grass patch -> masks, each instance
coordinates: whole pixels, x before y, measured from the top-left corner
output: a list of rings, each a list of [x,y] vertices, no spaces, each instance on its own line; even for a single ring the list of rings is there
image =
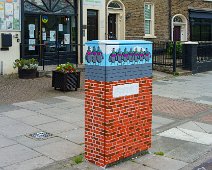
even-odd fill
[[[181,74],[178,72],[174,72],[173,75],[175,76],[179,76]]]
[[[79,155],[72,158],[74,159],[71,159],[75,162],[73,163],[79,164],[83,162],[84,160],[84,155],[82,154]]]
[[[153,154],[160,156],[164,156],[164,152],[156,152]]]

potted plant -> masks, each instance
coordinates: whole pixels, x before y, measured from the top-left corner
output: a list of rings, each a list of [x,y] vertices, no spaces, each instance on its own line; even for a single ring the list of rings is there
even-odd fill
[[[38,63],[36,59],[32,58],[33,59],[16,59],[13,66],[14,70],[16,68],[18,68],[18,72],[19,78],[24,79],[31,79],[36,78],[37,73]]]
[[[65,63],[67,64],[62,64],[57,67],[55,71],[53,71],[52,78],[52,87],[56,88],[54,89],[59,89],[63,91],[70,91],[74,89],[75,89],[76,92],[78,87],[79,89],[80,85],[80,72],[77,72],[77,71],[73,64],[69,63]]]

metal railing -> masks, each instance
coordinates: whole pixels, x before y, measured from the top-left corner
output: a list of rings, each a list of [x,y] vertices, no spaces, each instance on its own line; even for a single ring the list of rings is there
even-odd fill
[[[173,72],[176,72],[176,67],[182,67],[182,46],[181,42],[165,42],[162,41],[158,42],[153,42],[153,68],[162,66],[173,70]]]
[[[197,62],[208,62],[208,61],[212,62],[212,42],[199,42],[198,46],[197,47]]]

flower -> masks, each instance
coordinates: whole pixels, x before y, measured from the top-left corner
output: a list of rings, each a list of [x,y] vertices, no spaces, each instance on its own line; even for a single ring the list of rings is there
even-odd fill
[[[33,59],[16,59],[14,63],[13,64],[13,68],[16,69],[14,68],[23,69],[37,69],[38,67],[38,63],[36,59],[32,58]]]
[[[63,64],[59,64],[61,65],[57,66],[56,71],[62,72],[65,73],[72,73],[76,72],[76,69],[73,64],[72,64],[68,62],[69,63]]]

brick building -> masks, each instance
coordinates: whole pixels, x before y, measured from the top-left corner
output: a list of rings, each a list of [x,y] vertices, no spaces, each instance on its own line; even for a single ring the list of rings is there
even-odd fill
[[[125,33],[125,39],[140,39],[163,40],[177,40],[186,41],[190,40],[195,41],[212,41],[212,0],[138,0],[115,0],[113,1],[106,1],[106,10],[108,14],[108,21],[106,25],[108,25],[108,34],[111,30],[115,30],[115,28],[110,26],[110,23],[115,23],[115,21],[110,21],[113,14],[116,14],[116,29],[115,33],[118,39],[123,38]],[[120,4],[120,9],[118,9],[117,4],[115,7],[115,3]],[[111,3],[113,3],[114,9],[111,8]],[[125,26],[118,25],[123,22]],[[120,36],[120,32],[125,32],[121,34],[124,35]],[[123,20],[123,16],[125,16]]]

